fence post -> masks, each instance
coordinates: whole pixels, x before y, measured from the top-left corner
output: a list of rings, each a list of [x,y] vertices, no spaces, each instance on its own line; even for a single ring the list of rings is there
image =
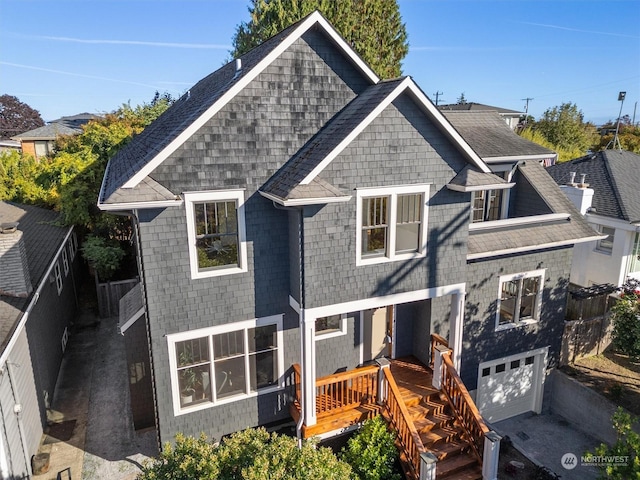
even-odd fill
[[[383,405],[387,398],[387,393],[385,387],[386,384],[384,380],[384,369],[390,368],[390,362],[386,357],[382,357],[375,360],[379,367],[378,374],[378,397],[377,402],[379,405]]]
[[[435,348],[434,362],[433,369],[432,382],[432,386],[438,390],[440,390],[442,385],[442,367],[443,363],[442,356],[447,353],[451,350],[449,348],[443,345],[437,345]]]
[[[437,457],[433,453],[429,452],[422,452],[420,455],[420,465],[419,480],[436,480],[436,469]]]
[[[497,475],[499,460],[499,454],[501,437],[495,431],[488,431],[485,435],[482,470],[482,476],[483,480],[497,480]]]

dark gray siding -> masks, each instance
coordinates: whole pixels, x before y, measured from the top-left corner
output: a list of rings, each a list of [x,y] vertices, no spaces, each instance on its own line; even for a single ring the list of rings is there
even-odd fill
[[[347,334],[326,339],[317,339],[315,343],[316,353],[316,374],[318,378],[341,371],[346,371],[355,368],[359,364],[360,352],[360,317],[359,313],[354,313],[347,316]]]
[[[215,438],[248,427],[288,418],[285,392],[264,395],[175,417],[173,413],[166,335],[173,333],[284,313],[284,348],[285,368],[299,361],[300,344],[297,315],[289,306],[289,293],[298,297],[298,264],[288,264],[297,253],[290,241],[297,240],[297,228],[289,225],[289,213],[273,207],[272,203],[258,194],[256,190],[327,121],[367,84],[323,37],[314,32],[308,32],[152,173],[152,177],[175,193],[236,188],[244,188],[248,260],[248,273],[191,280],[187,242],[186,213],[184,207],[140,212],[140,250],[143,262],[155,375],[160,441],[170,440],[177,431],[196,435],[202,431]]]
[[[477,385],[477,372],[479,363],[538,348],[549,346],[549,366],[556,365],[562,339],[567,292],[572,255],[572,247],[469,263],[469,280],[467,286],[466,308],[461,366],[461,377],[468,389],[473,390]],[[529,271],[546,268],[543,291],[541,320],[535,324],[519,326],[508,330],[495,332],[496,308],[500,276]]]
[[[513,181],[516,182],[516,186],[510,190],[510,208],[509,217],[518,217],[534,215],[548,214],[553,213],[542,197],[525,177],[517,170],[513,177]]]
[[[457,283],[465,281],[467,228],[469,216],[469,195],[449,191],[445,186],[465,164],[460,155],[408,97],[402,96],[369,125],[319,176],[354,197],[348,202],[305,209],[304,237],[305,241],[305,304],[306,308]],[[428,215],[427,256],[421,259],[356,267],[356,188],[415,184],[426,183],[431,185]]]

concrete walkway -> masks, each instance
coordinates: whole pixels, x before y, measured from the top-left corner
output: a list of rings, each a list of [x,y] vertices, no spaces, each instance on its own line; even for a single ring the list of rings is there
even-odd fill
[[[596,446],[600,445],[600,441],[579,430],[564,418],[553,414],[544,414],[526,413],[492,424],[493,428],[502,436],[508,435],[514,445],[518,450],[537,464],[545,466],[565,480],[594,480],[598,478],[599,471],[596,467],[579,465],[581,457],[587,451],[593,452]],[[575,466],[571,469],[566,468],[561,464],[564,454],[573,454],[576,458]]]
[[[62,365],[49,415],[50,426],[44,437],[41,451],[50,453],[50,467],[47,473],[35,476],[33,480],[91,480],[96,479],[133,480],[140,471],[140,465],[145,459],[158,454],[154,429],[141,432],[134,432],[129,403],[128,380],[123,337],[117,332],[117,318],[99,320],[90,312],[81,312],[73,328]]]

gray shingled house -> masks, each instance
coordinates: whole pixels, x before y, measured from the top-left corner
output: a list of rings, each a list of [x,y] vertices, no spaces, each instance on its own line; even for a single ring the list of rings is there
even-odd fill
[[[380,81],[319,13],[314,13],[197,83],[166,112],[110,160],[97,204],[102,210],[129,214],[133,220],[142,285],[123,300],[122,330],[149,352],[149,360],[135,363],[136,381],[148,385],[147,409],[152,409],[161,442],[180,432],[219,437],[246,427],[295,421],[298,435],[323,437],[350,429],[380,410],[400,433],[409,476],[435,468],[440,479],[468,467],[487,478],[495,478],[498,439],[481,419],[467,390],[474,391],[484,417],[493,420],[540,408],[545,371],[553,366],[559,350],[572,247],[595,235],[540,165],[540,158],[512,149],[485,157],[460,128],[435,107],[410,77]]]
[[[77,304],[77,289],[81,274],[81,266],[76,237],[72,227],[58,227],[59,213],[32,206],[0,202],[0,411],[2,422],[0,430],[0,478],[31,478],[31,458],[38,450],[47,418],[47,409],[53,399],[54,390]]]
[[[629,278],[640,280],[640,155],[631,152],[618,150],[605,150],[550,167],[547,171],[561,187],[563,191],[583,213],[587,221],[604,236],[599,240],[582,244],[575,250],[571,273],[572,282],[583,287],[609,283],[619,287]]]

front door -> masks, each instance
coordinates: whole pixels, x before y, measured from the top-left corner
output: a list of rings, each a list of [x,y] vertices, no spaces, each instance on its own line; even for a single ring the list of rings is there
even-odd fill
[[[389,306],[364,311],[363,340],[363,360],[366,362],[380,357],[391,356],[392,323],[393,308]]]

